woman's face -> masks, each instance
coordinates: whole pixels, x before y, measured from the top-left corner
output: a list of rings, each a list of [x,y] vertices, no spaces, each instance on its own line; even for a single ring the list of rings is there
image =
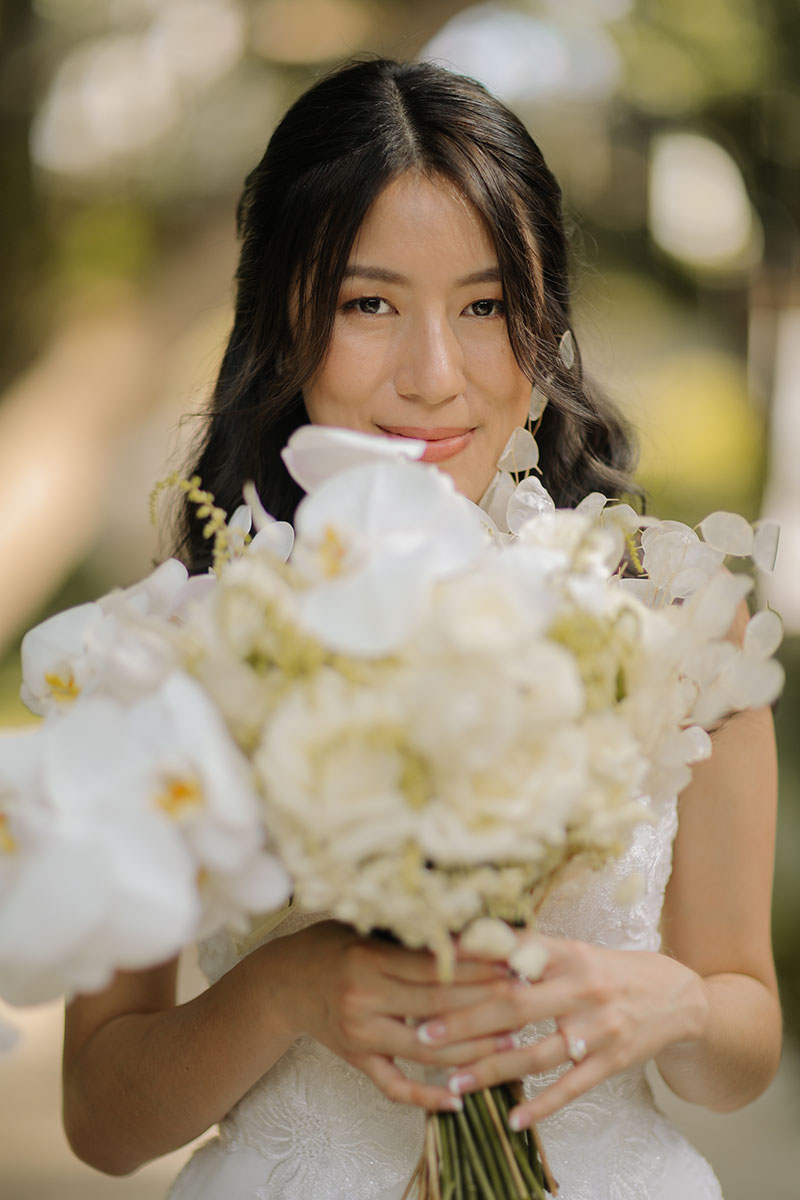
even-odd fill
[[[374,202],[357,236],[340,293],[330,347],[322,365],[303,395],[311,422],[391,436],[423,438],[428,444],[424,457],[451,475],[459,491],[477,502],[493,476],[498,459],[514,427],[526,422],[531,384],[517,364],[508,337],[496,250],[477,212],[446,182],[407,172],[390,183]]]

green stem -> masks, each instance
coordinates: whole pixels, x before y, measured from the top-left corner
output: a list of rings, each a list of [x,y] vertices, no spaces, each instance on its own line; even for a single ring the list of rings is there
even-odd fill
[[[476,1145],[480,1154],[481,1164],[486,1174],[489,1178],[497,1200],[509,1200],[502,1176],[493,1150],[492,1139],[488,1134],[483,1122],[477,1093],[471,1093],[464,1096],[465,1109]]]
[[[482,1120],[487,1140],[493,1151],[495,1162],[499,1170],[509,1200],[519,1200],[519,1193],[507,1160],[506,1155],[490,1113],[484,1093],[480,1092],[475,1094],[476,1107]]]
[[[514,1101],[505,1088],[495,1088],[493,1093],[505,1127],[515,1158],[527,1185],[535,1200],[545,1200],[543,1184],[538,1173],[541,1169],[535,1145],[525,1132],[514,1132],[508,1123],[508,1114]]]
[[[449,1143],[449,1149],[453,1170],[454,1189],[453,1200],[464,1200],[461,1154],[458,1133],[458,1128],[455,1118],[455,1114],[449,1114],[445,1117],[444,1124]]]
[[[470,1159],[465,1147],[465,1153],[463,1161],[463,1171],[465,1200],[475,1200],[478,1196],[478,1191],[473,1172]],[[462,1134],[460,1128],[457,1123],[458,1134]]]
[[[443,1133],[443,1126],[444,1118],[442,1114],[435,1114],[433,1126],[434,1142],[436,1153],[437,1192],[439,1193],[441,1200],[448,1200],[452,1195],[452,1168],[448,1156],[449,1146],[446,1145]]]
[[[479,1187],[483,1193],[483,1200],[502,1200],[502,1197],[497,1195],[488,1179],[479,1155],[466,1114],[469,1108],[469,1104],[465,1102],[465,1110],[456,1114],[457,1119],[472,1171],[474,1192],[472,1194],[476,1196],[480,1195]],[[467,1096],[464,1101],[469,1101]]]

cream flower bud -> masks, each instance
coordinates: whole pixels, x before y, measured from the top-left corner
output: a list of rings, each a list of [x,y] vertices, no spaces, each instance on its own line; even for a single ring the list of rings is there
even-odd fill
[[[537,980],[541,977],[549,959],[549,954],[543,943],[533,938],[530,938],[519,943],[508,959],[509,964],[516,973],[524,978],[533,981]]]
[[[498,919],[480,918],[471,923],[460,938],[460,948],[464,953],[481,958],[501,960],[507,959],[514,951],[517,945],[517,934],[504,922]]]

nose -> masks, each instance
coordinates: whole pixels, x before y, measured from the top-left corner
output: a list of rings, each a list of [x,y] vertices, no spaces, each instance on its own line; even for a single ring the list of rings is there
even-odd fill
[[[455,332],[446,317],[429,316],[425,319],[411,324],[401,342],[395,376],[395,385],[398,393],[408,399],[431,405],[438,405],[463,393],[466,386],[466,380],[463,348]]]

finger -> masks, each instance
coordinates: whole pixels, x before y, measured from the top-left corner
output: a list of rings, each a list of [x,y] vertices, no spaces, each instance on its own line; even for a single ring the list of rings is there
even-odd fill
[[[614,1070],[602,1054],[589,1055],[580,1065],[571,1067],[555,1082],[547,1087],[534,1099],[519,1105],[509,1113],[509,1119],[513,1129],[520,1130],[543,1120],[588,1091],[613,1074]]]
[[[433,984],[442,982],[440,967],[435,957],[427,952],[411,951],[398,947],[381,945],[380,968],[388,977],[414,983]],[[448,982],[453,985],[458,985],[487,982],[508,977],[508,968],[506,964],[474,959],[455,962],[452,977]]]
[[[370,1055],[357,1064],[386,1096],[397,1103],[412,1104],[430,1111],[461,1111],[464,1103],[446,1088],[424,1083],[410,1079],[388,1058],[378,1055]]]
[[[433,1019],[423,1023],[417,1030],[418,1039],[428,1043],[445,1044],[472,1040],[477,1037],[520,1029],[529,1024],[551,1017],[561,1017],[576,1006],[568,982],[556,980],[532,984],[517,980],[505,980],[494,983],[488,993],[469,1004],[468,988],[462,989],[468,1002],[456,1004]]]
[[[385,993],[377,995],[375,1007],[383,1014],[398,1017],[409,1017],[429,1024],[428,1034],[432,1032],[431,1040],[437,1040],[436,1031],[430,1021],[436,1021],[440,1017],[449,1022],[453,1013],[492,1002],[495,989],[505,987],[505,981],[495,981],[472,985],[434,984],[427,986],[416,986],[393,981]],[[468,1040],[474,1035],[469,1029],[463,1037],[449,1037],[447,1041]],[[476,1030],[475,1033],[505,1031],[511,1026],[507,1025],[502,1028]],[[426,1043],[426,1034],[422,1033],[420,1040]]]
[[[517,1044],[507,1050],[501,1043],[485,1055],[476,1056],[474,1060],[462,1059],[463,1065],[448,1082],[450,1089],[459,1094],[470,1092],[526,1076],[543,1074],[569,1063],[564,1039],[559,1032],[543,1038],[534,1044],[521,1046]]]
[[[399,1057],[431,1066],[453,1067],[512,1049],[517,1045],[511,1032],[442,1047],[427,1046],[418,1041],[414,1027],[390,1018],[375,1018],[365,1030],[358,1049],[370,1052],[374,1051],[390,1057]]]

